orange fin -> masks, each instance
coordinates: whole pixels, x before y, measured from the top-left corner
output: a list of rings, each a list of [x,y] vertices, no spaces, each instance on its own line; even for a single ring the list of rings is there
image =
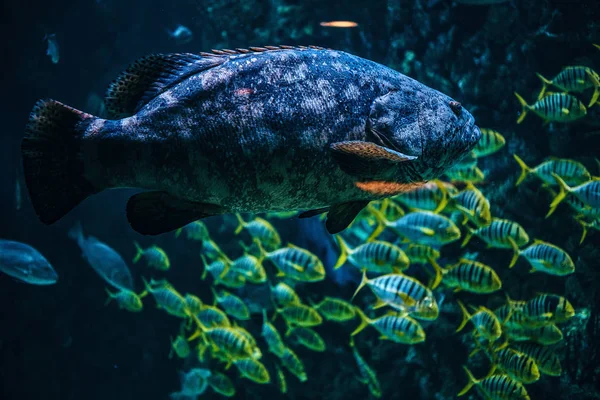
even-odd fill
[[[368,181],[364,182],[355,182],[356,187],[362,190],[371,194],[385,196],[393,196],[398,194],[412,191],[425,184],[424,182],[408,183],[403,183],[383,181]]]

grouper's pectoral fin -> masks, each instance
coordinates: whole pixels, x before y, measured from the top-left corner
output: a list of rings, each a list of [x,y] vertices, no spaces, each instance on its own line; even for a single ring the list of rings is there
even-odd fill
[[[424,182],[400,183],[396,182],[380,181],[367,181],[363,182],[356,182],[355,185],[358,188],[368,193],[379,196],[384,196],[388,197],[412,191],[424,185],[426,183]]]
[[[145,235],[155,235],[175,230],[184,226],[196,220],[207,217],[222,214],[223,210],[217,205],[191,202],[174,197],[165,192],[154,191],[140,193],[133,196],[128,200],[126,212],[128,220],[133,229],[138,232]]]
[[[330,148],[334,159],[343,171],[351,175],[364,174],[373,171],[382,170],[390,167],[395,164],[416,159],[417,157],[404,154],[395,150],[375,144],[376,143],[361,141],[344,141],[331,144]]]
[[[308,210],[303,212],[298,215],[298,218],[308,218],[325,213],[329,210],[329,207],[325,207],[321,208],[312,210]]]
[[[342,203],[331,206],[327,216],[326,227],[330,234],[336,234],[347,228],[363,208],[368,205],[369,201],[355,201],[351,202]]]

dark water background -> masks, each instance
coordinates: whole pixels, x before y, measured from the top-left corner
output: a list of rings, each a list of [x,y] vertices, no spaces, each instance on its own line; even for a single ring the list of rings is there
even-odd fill
[[[533,166],[549,155],[578,158],[596,175],[600,174],[593,160],[600,152],[600,123],[597,105],[585,123],[545,126],[532,114],[519,127],[514,122],[520,107],[511,93],[515,90],[532,100],[540,87],[535,71],[551,77],[564,66],[582,64],[600,69],[600,52],[590,45],[600,42],[600,3],[596,1],[515,1],[491,7],[454,5],[448,0],[366,1],[180,1],[136,0],[26,1],[6,0],[0,6],[0,52],[2,59],[0,110],[0,237],[28,243],[46,255],[61,276],[57,285],[42,288],[22,284],[0,275],[0,399],[164,399],[179,386],[177,372],[185,367],[180,360],[168,358],[169,337],[176,335],[179,321],[154,308],[153,301],[146,301],[142,314],[131,314],[105,305],[104,284],[84,262],[76,245],[66,233],[79,220],[87,232],[105,241],[130,261],[134,254],[133,240],[166,248],[174,267],[166,276],[182,292],[193,292],[210,299],[207,286],[199,281],[201,266],[197,246],[165,234],[153,240],[136,235],[127,224],[123,207],[132,190],[110,191],[93,196],[53,227],[40,224],[24,192],[22,210],[15,211],[15,178],[20,172],[20,142],[29,111],[37,99],[50,97],[87,112],[90,93],[102,96],[109,83],[134,59],[155,52],[192,52],[270,44],[312,44],[344,50],[386,64],[456,98],[472,111],[481,126],[497,129],[509,140],[502,156],[485,161],[491,173],[486,189],[496,216],[516,219],[534,236],[556,243],[570,252],[579,270],[574,276],[564,279],[542,275],[529,275],[523,265],[502,280],[513,297],[533,296],[538,290],[567,295],[577,308],[585,307],[593,311],[590,325],[565,337],[564,377],[547,378],[528,388],[533,399],[588,399],[597,398],[600,327],[597,315],[600,284],[600,235],[593,233],[583,246],[577,246],[580,233],[578,225],[558,212],[556,218],[543,220],[549,198],[532,196],[539,187],[529,181],[518,190],[511,187],[518,170],[509,153],[516,152]],[[380,344],[374,332],[365,335],[364,356],[378,372],[386,399],[450,399],[466,381],[460,366],[466,362],[465,338],[452,334],[458,317],[450,313],[427,327],[428,340],[416,350],[398,345]],[[298,352],[307,365],[309,380],[302,386],[289,376],[289,398],[366,398],[366,389],[354,380],[353,362],[346,346],[347,332],[329,323],[322,331],[330,347],[327,353]],[[329,240],[318,224],[280,221],[276,223],[283,237],[326,257]],[[275,385],[259,386],[237,378],[237,398],[281,398]],[[329,279],[304,291],[349,297],[354,287]],[[178,46],[164,31],[183,23],[195,33],[193,41]],[[55,66],[45,54],[44,34],[55,33],[60,47],[60,61]],[[319,27],[320,20],[347,19],[359,22],[359,29],[335,30]],[[506,251],[489,251],[488,262],[504,266],[511,257]],[[138,264],[132,268],[139,289],[144,268]],[[230,236],[214,234],[216,240],[226,249]],[[221,220],[209,221],[211,233],[218,231]],[[406,50],[414,51],[414,62],[405,62]],[[251,322],[259,327],[260,317]]]

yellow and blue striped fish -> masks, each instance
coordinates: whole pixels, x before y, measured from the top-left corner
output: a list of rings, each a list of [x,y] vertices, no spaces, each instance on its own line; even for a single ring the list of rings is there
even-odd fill
[[[309,306],[301,304],[292,304],[280,309],[276,309],[276,315],[281,314],[282,316],[289,325],[294,325],[306,327],[310,327],[322,324],[322,318],[319,313]]]
[[[114,299],[117,303],[120,309],[124,309],[131,312],[140,312],[143,308],[143,304],[141,299],[147,295],[147,291],[145,291],[138,295],[138,294],[130,290],[125,289],[121,289],[115,293],[111,292],[109,289],[105,289],[109,297],[107,299],[105,305],[107,305]]]
[[[592,178],[592,180],[574,187],[570,187],[560,176],[553,174],[553,176],[560,187],[560,191],[551,204],[550,209],[546,217],[549,217],[556,209],[559,204],[565,199],[568,194],[572,194],[588,206],[596,209],[600,208],[600,178]]]
[[[262,259],[261,259],[249,254],[245,254],[236,259],[232,262],[230,266],[230,270],[236,271],[244,276],[247,281],[254,283],[261,283],[266,282],[267,278],[266,272],[262,264]]]
[[[151,280],[149,284],[144,278],[143,280],[147,291],[155,298],[158,307],[163,309],[168,313],[176,317],[185,318],[190,315],[185,298],[169,283],[164,280],[159,281]]]
[[[196,316],[201,326],[208,329],[218,327],[231,327],[231,323],[229,319],[225,313],[217,307],[205,305],[202,309]]]
[[[495,351],[492,357],[496,367],[516,381],[526,384],[530,384],[539,380],[540,376],[540,372],[534,359],[523,353],[511,348],[502,348],[502,349]]]
[[[268,321],[267,317],[267,313],[266,309],[263,309],[263,322],[261,332],[261,334],[268,346],[269,351],[274,354],[278,357],[282,357],[285,349],[285,346],[280,334],[274,326]]]
[[[326,345],[324,340],[317,332],[310,328],[299,326],[297,327],[289,327],[285,335],[286,338],[289,338],[297,343],[302,345],[307,348],[313,351],[320,352],[325,351]]]
[[[350,346],[359,371],[360,377],[359,381],[367,386],[370,392],[374,397],[379,398],[381,397],[382,393],[381,387],[375,371],[369,366],[357,350],[352,336],[350,339]]]
[[[451,182],[470,182],[475,184],[483,182],[485,179],[485,174],[475,165],[462,165],[458,164],[445,172],[445,176],[449,178]]]
[[[540,294],[521,305],[513,306],[514,301],[510,301],[509,305],[515,309],[515,313],[521,314],[525,317],[527,326],[532,326],[559,323],[565,322],[575,315],[575,310],[569,301],[565,298],[561,296],[552,294]]]
[[[515,345],[516,349],[520,351],[534,359],[539,370],[543,374],[551,376],[559,376],[562,374],[562,370],[559,356],[554,351],[551,347],[541,345],[532,343],[519,343]]]
[[[517,120],[518,125],[522,122],[530,110],[531,111],[542,118],[546,122],[570,122],[582,118],[587,114],[587,110],[584,104],[579,101],[576,97],[562,93],[553,93],[542,98],[532,105],[528,105],[526,101],[515,91],[515,95],[522,106],[522,110],[521,114]]]
[[[269,250],[273,250],[277,248],[281,245],[281,239],[279,234],[275,228],[267,220],[257,217],[252,222],[246,222],[242,219],[241,215],[236,213],[236,217],[238,221],[238,226],[235,231],[236,235],[240,233],[243,229],[247,230],[253,239],[258,239],[263,246]]]
[[[459,211],[465,218],[463,224],[470,220],[478,227],[490,225],[492,220],[490,203],[480,190],[475,187],[471,182],[467,182],[466,189],[457,194],[452,196],[449,203],[448,209]]]
[[[257,383],[262,384],[268,384],[270,381],[270,376],[268,371],[264,365],[259,361],[255,359],[251,358],[243,358],[232,361],[242,376]]]
[[[321,260],[314,254],[307,250],[294,245],[290,243],[286,247],[267,253],[260,247],[264,258],[270,261],[275,265],[279,272],[276,276],[285,277],[304,282],[314,282],[323,280],[325,277],[325,269]]]
[[[458,397],[462,396],[468,392],[475,385],[484,395],[487,400],[531,400],[524,386],[519,382],[512,379],[506,375],[488,375],[487,377],[480,379],[476,379],[466,367],[463,367],[468,376],[469,380],[468,384],[458,393]]]
[[[429,263],[437,265],[437,261],[441,255],[440,251],[433,247],[421,244],[415,243],[410,243],[406,249],[405,248],[405,253],[408,257],[411,263],[416,264],[425,264]]]
[[[492,293],[501,289],[502,283],[495,271],[490,267],[478,261],[466,259],[460,259],[457,263],[446,268],[442,268],[434,265],[436,272],[436,277],[431,289],[435,289],[441,281],[446,287],[455,289],[455,291],[464,290],[470,292],[483,294]]]
[[[343,239],[340,234],[335,236],[340,248],[340,255],[333,269],[339,269],[348,260],[351,264],[360,269],[365,269],[370,272],[381,273],[401,272],[409,267],[410,261],[404,252],[397,246],[388,242],[382,241],[373,241],[362,244],[355,248],[350,248]]]
[[[389,274],[370,279],[367,278],[366,271],[363,271],[361,283],[355,292],[352,298],[354,298],[363,287],[368,286],[379,300],[373,308],[378,308],[387,305],[402,312],[407,312],[412,316],[419,319],[433,320],[437,318],[439,314],[439,308],[431,290],[426,287],[417,280],[402,274]]]
[[[286,348],[282,357],[279,358],[282,364],[287,370],[298,378],[301,382],[305,382],[307,380],[307,376],[303,362],[299,358],[290,348]]]
[[[197,296],[187,293],[186,293],[185,297],[184,297],[188,311],[193,315],[196,315],[203,309],[204,305],[201,300]]]
[[[540,240],[534,240],[533,244],[522,250],[517,247],[516,242],[513,246],[514,255],[508,267],[511,268],[515,265],[520,256],[524,257],[532,266],[531,272],[539,271],[553,275],[562,276],[570,274],[575,271],[575,266],[570,256],[565,251],[554,245]]]
[[[313,308],[319,312],[325,319],[332,321],[341,322],[350,320],[354,318],[356,314],[356,311],[354,306],[346,301],[338,298],[326,297],[319,303],[314,305],[309,299],[309,302]]]
[[[183,231],[188,239],[202,242],[210,239],[209,231],[204,222],[200,221],[194,221],[180,228],[175,231],[175,236],[179,237]]]
[[[462,244],[463,248],[468,243],[472,236],[476,236],[486,242],[488,247],[499,248],[512,248],[513,241],[519,248],[529,242],[529,236],[522,226],[516,222],[509,220],[496,218],[492,218],[491,224],[487,226],[481,227],[475,230],[469,230]]]
[[[537,76],[543,81],[543,86],[538,97],[538,100],[543,98],[548,86],[553,86],[564,92],[581,92],[589,88],[594,88],[594,92],[588,106],[589,108],[596,103],[600,94],[600,77],[595,71],[588,67],[582,66],[570,66],[565,68],[550,81],[537,72]]]
[[[188,342],[185,338],[180,335],[175,338],[176,339],[171,338],[171,350],[169,354],[169,358],[172,358],[173,352],[178,357],[183,359],[188,357],[191,352]]]
[[[250,319],[250,314],[249,310],[244,301],[237,296],[224,290],[217,292],[212,286],[211,288],[215,301],[215,305],[217,304],[222,307],[225,312],[231,316],[239,320],[246,320]]]
[[[361,318],[361,323],[350,335],[354,336],[361,332],[365,327],[370,326],[374,328],[381,334],[380,339],[389,340],[399,343],[408,344],[415,344],[425,341],[426,335],[421,325],[416,320],[405,315],[400,315],[392,313],[373,319],[368,318],[361,310],[357,308],[357,312]]]
[[[252,344],[245,334],[240,332],[236,327],[215,327],[206,330],[206,334],[211,341],[215,350],[220,350],[227,355],[230,360],[235,360],[247,358],[260,358],[261,354],[260,349]]]
[[[155,268],[159,270],[165,271],[170,269],[170,261],[165,251],[161,248],[155,245],[144,249],[136,242],[134,242],[136,249],[136,254],[133,260],[134,264],[138,262],[141,258],[144,258],[149,266]]]
[[[456,331],[457,332],[461,331],[470,320],[472,322],[479,336],[484,338],[491,342],[496,341],[502,334],[502,327],[500,322],[494,313],[485,307],[481,306],[477,307],[478,308],[473,307],[475,313],[471,315],[467,310],[463,303],[459,300],[456,300],[463,314],[463,319]]]
[[[544,345],[550,345],[558,343],[563,339],[563,335],[560,329],[555,324],[548,324],[542,326],[530,328],[528,327],[517,327],[513,326],[509,327],[505,330],[508,338],[514,341],[528,341]]]
[[[211,373],[207,380],[208,385],[216,392],[226,397],[231,397],[235,395],[235,388],[231,379],[224,374],[220,372],[215,370],[211,370]]]
[[[286,306],[297,304],[301,304],[301,300],[295,291],[290,286],[283,282],[280,282],[273,286],[269,282],[269,286],[271,294],[271,298],[276,308],[282,308]]]
[[[472,151],[476,158],[484,157],[492,154],[498,151],[504,147],[506,142],[502,134],[494,130],[485,128],[480,129],[482,135],[480,139],[475,146]]]
[[[553,177],[553,173],[559,176],[569,185],[577,185],[589,181],[592,177],[584,165],[576,161],[568,159],[552,159],[545,161],[533,168],[530,167],[518,156],[514,153],[513,156],[521,168],[521,173],[516,183],[516,186],[520,185],[529,174],[533,174],[543,181],[547,185],[555,186],[557,183]]]
[[[449,193],[457,190],[451,184],[435,180],[426,183],[423,185],[411,191],[395,196],[394,199],[413,210],[417,210],[432,211],[436,213],[440,212],[446,206]]]

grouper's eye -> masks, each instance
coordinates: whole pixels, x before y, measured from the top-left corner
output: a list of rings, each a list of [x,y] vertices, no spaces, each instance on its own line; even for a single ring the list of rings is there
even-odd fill
[[[456,116],[460,116],[462,112],[462,104],[456,101],[450,101],[449,104],[450,107],[453,112]]]

